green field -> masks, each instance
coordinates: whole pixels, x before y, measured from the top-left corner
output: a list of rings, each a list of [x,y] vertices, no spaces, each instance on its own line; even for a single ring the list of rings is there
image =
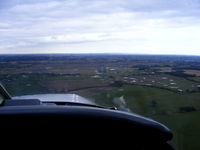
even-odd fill
[[[112,107],[114,106],[119,107],[123,107],[128,109],[132,112],[137,113],[156,120],[166,125],[172,129],[174,136],[172,143],[177,150],[183,150],[200,149],[200,144],[197,137],[200,137],[200,116],[199,118],[200,112],[200,93],[180,94],[160,89],[148,87],[136,86],[123,86],[123,87],[115,89],[111,91],[106,93],[100,94],[98,96],[94,97],[94,101],[99,104],[108,107]],[[189,107],[196,108],[192,111],[181,112],[180,109]]]

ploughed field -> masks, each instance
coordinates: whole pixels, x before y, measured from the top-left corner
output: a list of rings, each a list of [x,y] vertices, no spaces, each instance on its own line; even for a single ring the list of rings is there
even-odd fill
[[[125,55],[0,55],[0,81],[13,96],[27,95],[32,94],[57,93],[75,93],[91,100],[100,105],[108,107],[122,107],[129,111],[143,115],[161,122],[165,124],[173,130],[174,136],[172,143],[177,150],[188,150],[199,149],[200,145],[197,138],[200,137],[200,73],[200,57],[194,56],[181,56]]]

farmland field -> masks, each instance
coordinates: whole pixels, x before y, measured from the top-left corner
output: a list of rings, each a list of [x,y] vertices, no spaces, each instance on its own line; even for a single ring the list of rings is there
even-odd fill
[[[200,70],[185,70],[184,74],[185,72],[185,74],[194,75],[198,77],[200,77]]]
[[[131,112],[139,114],[156,120],[163,123],[172,129],[174,136],[172,144],[177,150],[193,150],[200,149],[200,145],[197,138],[200,137],[200,78],[199,74],[200,66],[200,57],[194,56],[176,56],[142,55],[91,55],[87,54],[83,55],[52,55],[0,55],[0,80],[12,96],[16,96],[34,94],[57,93],[74,93],[89,99],[99,105],[107,107],[120,107],[126,109]]]

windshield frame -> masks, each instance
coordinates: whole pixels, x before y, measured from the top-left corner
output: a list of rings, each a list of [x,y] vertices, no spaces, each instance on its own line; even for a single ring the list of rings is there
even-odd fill
[[[0,105],[3,104],[6,99],[11,99],[12,97],[11,96],[0,82]]]

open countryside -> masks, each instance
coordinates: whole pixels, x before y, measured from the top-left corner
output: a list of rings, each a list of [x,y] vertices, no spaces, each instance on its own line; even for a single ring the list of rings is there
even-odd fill
[[[0,81],[13,96],[36,94],[55,93],[74,93],[84,97],[100,105],[107,107],[119,107],[127,110],[153,119],[165,124],[172,129],[174,136],[172,143],[176,150],[195,150],[200,148],[198,137],[200,137],[200,80],[200,57],[196,56],[174,56],[144,55],[105,55],[95,54],[91,55],[87,54],[83,55],[74,54],[62,55],[48,54],[44,55],[0,55]]]

